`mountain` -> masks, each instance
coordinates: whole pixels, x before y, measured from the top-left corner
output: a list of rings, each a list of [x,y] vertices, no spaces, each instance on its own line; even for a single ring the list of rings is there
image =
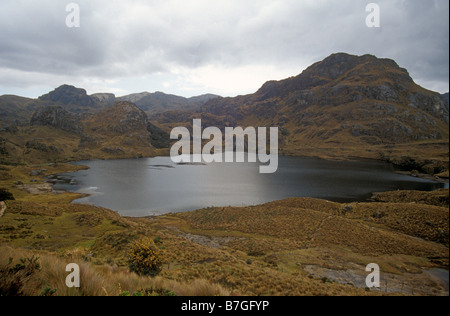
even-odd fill
[[[152,94],[144,92],[120,98],[116,98],[114,94],[107,93],[87,94],[86,90],[68,85],[63,85],[37,99],[23,98],[18,96],[8,95],[0,96],[0,163],[20,163],[101,158],[128,158],[154,155],[159,150],[164,150],[163,155],[169,146],[170,138],[169,134],[160,128],[157,123],[150,121],[142,108],[151,113],[163,112],[167,110],[194,109],[216,96],[212,95],[199,96],[189,99],[159,92]],[[141,108],[128,101],[141,102]]]
[[[34,99],[27,98],[11,95],[4,95],[0,97],[0,132],[12,132],[17,131],[17,127],[20,125],[27,124],[29,121],[32,115],[37,108],[34,103]]]
[[[118,101],[126,101],[134,103],[150,116],[167,111],[193,111],[197,109],[202,105],[212,99],[220,97],[212,94],[207,94],[190,98],[186,98],[161,92],[152,93],[144,92],[142,93],[133,94],[117,98]]]
[[[151,135],[148,129],[149,122],[146,114],[132,103],[128,102],[117,102],[112,106],[107,108],[96,114],[87,117],[82,121],[85,128],[85,134],[82,138],[79,145],[79,150],[84,151],[88,150],[91,152],[99,151],[98,155],[108,154],[117,157],[126,157],[131,155],[136,157],[151,156],[155,154],[154,148],[151,143]]]
[[[447,101],[447,105],[450,101],[449,100],[449,92],[446,93],[441,96]]]
[[[280,133],[279,145],[281,154],[339,159],[366,158],[388,161],[410,170],[416,169],[432,174],[448,173],[449,149],[449,113],[448,96],[424,89],[415,83],[406,69],[401,68],[395,61],[368,55],[360,56],[338,53],[312,65],[297,76],[278,81],[267,81],[256,93],[232,98],[224,98],[213,95],[205,95],[189,99],[160,92],[152,93],[145,92],[117,98],[111,94],[87,95],[86,90],[64,85],[36,100],[10,96],[0,96],[0,130],[2,159],[19,156],[21,161],[38,161],[47,157],[55,157],[63,159],[117,158],[152,155],[160,148],[169,148],[169,132],[176,126],[192,127],[192,119],[202,118],[202,126],[231,127],[279,127]]]
[[[98,93],[91,95],[91,97],[95,103],[100,104],[106,107],[109,106],[113,105],[115,103],[116,99],[115,95],[110,93]]]
[[[203,95],[192,97],[188,99],[190,103],[203,104],[209,101],[210,100],[220,98],[220,96],[213,94],[205,94]]]
[[[45,102],[49,103],[59,104],[66,108],[70,106],[72,111],[81,111],[95,107],[97,104],[95,100],[90,96],[88,96],[86,90],[78,88],[68,85],[62,85],[51,92],[40,97],[39,96],[39,100]]]
[[[37,111],[49,107],[56,107],[60,109],[74,114],[79,113],[91,113],[102,109],[113,104],[115,99],[114,95],[107,94],[87,95],[86,90],[67,85],[62,85],[54,90],[36,99],[27,98],[11,95],[6,95],[0,96],[0,131],[7,131],[4,129],[17,130],[17,126],[27,126],[30,122]],[[42,111],[39,115],[45,115]]]
[[[210,100],[198,110],[190,113],[186,111],[161,113],[152,117],[168,130],[176,126],[192,126],[192,118],[201,118],[203,127],[216,126],[223,130],[226,126],[267,126],[276,126],[280,128],[280,151],[286,155],[317,156],[327,158],[350,158],[354,157],[386,160],[407,168],[425,169],[434,173],[448,168],[449,113],[447,100],[439,94],[425,89],[415,84],[406,69],[399,67],[395,61],[388,59],[381,59],[371,55],[357,56],[342,53],[338,53],[314,64],[297,76],[279,81],[269,81],[253,94],[231,98],[218,98]]]
[[[176,110],[195,110],[208,101],[220,97],[212,94],[207,94],[190,98],[186,98],[161,92],[150,93],[146,92],[132,94],[120,97],[116,97],[113,93],[97,93],[92,95],[88,95],[85,89],[79,88],[65,84],[46,94],[41,96],[36,100],[23,98],[16,102],[10,100],[14,98],[21,99],[20,97],[13,96],[2,96],[4,103],[0,98],[0,110],[2,109],[1,104],[13,105],[15,103],[22,104],[26,102],[32,102],[34,105],[33,110],[39,107],[48,106],[60,106],[69,111],[75,113],[85,113],[103,109],[112,105],[116,102],[132,102],[149,115],[153,115],[162,112]],[[9,102],[5,98],[9,97]]]
[[[131,102],[136,104],[138,101],[147,96],[151,94],[148,92],[143,92],[141,93],[135,93],[121,97],[118,97],[117,100],[120,101],[124,101]]]
[[[0,133],[0,163],[34,163],[96,159],[130,158],[137,157],[149,157],[157,154],[157,149],[169,139],[169,135],[148,121],[147,114],[130,102],[116,102],[115,104],[99,111],[90,113],[73,113],[60,106],[52,106],[42,107],[35,111],[28,125],[19,126],[16,131]]]
[[[151,93],[145,92],[132,94],[121,97],[117,97],[111,93],[99,93],[88,95],[85,89],[79,88],[65,84],[48,93],[43,95],[36,99],[27,98],[11,95],[4,95],[0,96],[0,120],[2,128],[8,123],[15,121],[19,124],[27,124],[36,110],[41,107],[54,106],[59,106],[72,113],[86,113],[98,111],[114,105],[115,102],[130,102],[136,105],[150,116],[167,111],[182,111],[187,110],[192,111],[197,109],[208,101],[215,98],[220,98],[216,95],[208,94],[187,98],[160,92]]]
[[[254,94],[242,97],[212,100],[203,106],[201,112],[219,115],[230,115],[239,121],[244,121],[251,117],[256,117],[261,121],[269,120],[271,124],[284,126],[294,119],[297,126],[310,125],[322,126],[322,122],[312,122],[316,115],[307,116],[303,114],[327,110],[328,113],[320,113],[337,122],[350,121],[364,121],[384,119],[395,117],[399,124],[395,130],[401,134],[385,134],[385,127],[376,125],[365,129],[368,135],[377,136],[380,141],[395,142],[399,140],[436,139],[442,138],[441,131],[437,129],[430,135],[427,124],[435,125],[438,121],[442,121],[448,125],[448,103],[437,93],[425,90],[414,83],[406,70],[399,67],[393,60],[381,59],[368,55],[359,57],[345,54],[335,54],[307,69],[299,76],[280,81],[271,81],[266,83]],[[329,136],[345,129],[345,125],[333,131]],[[407,123],[413,127],[411,131],[400,123]],[[413,121],[419,121],[425,124],[419,125]],[[420,129],[426,127],[426,132]]]

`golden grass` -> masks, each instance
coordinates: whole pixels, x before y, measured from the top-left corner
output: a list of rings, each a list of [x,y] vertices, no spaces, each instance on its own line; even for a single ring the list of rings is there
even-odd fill
[[[29,277],[23,279],[23,294],[27,296],[41,296],[45,288],[49,288],[56,291],[54,295],[59,296],[118,296],[126,291],[132,294],[147,289],[169,289],[179,296],[226,296],[231,293],[220,285],[215,284],[203,279],[198,279],[193,282],[187,283],[183,283],[158,277],[154,278],[139,276],[137,274],[128,272],[126,269],[105,265],[97,266],[83,261],[78,258],[66,258],[45,252],[16,249],[10,247],[0,246],[0,267],[6,266],[11,258],[15,259],[15,262],[22,258],[38,257],[40,269]],[[66,278],[70,273],[65,271],[68,263],[75,263],[79,265],[80,269],[80,288],[68,288],[66,285]]]
[[[390,273],[407,282],[412,274],[421,276],[423,269],[448,266],[448,208],[434,204],[448,197],[448,190],[424,194],[384,194],[378,198],[382,202],[342,204],[307,198],[293,198],[250,207],[209,208],[187,213],[171,214],[150,218],[137,218],[121,217],[113,211],[88,205],[68,204],[72,196],[48,194],[38,196],[19,191],[16,201],[6,201],[7,210],[0,220],[1,265],[11,256],[17,259],[35,254],[40,257],[42,268],[37,277],[27,280],[27,295],[39,295],[45,287],[57,289],[56,295],[116,296],[125,291],[132,293],[147,288],[169,289],[179,295],[361,295],[378,295],[382,293],[339,282],[329,278],[330,271],[355,271],[363,275],[367,264],[377,261],[384,272]],[[142,237],[153,239],[158,237],[162,263],[160,275],[152,279],[138,276],[128,272],[127,257],[131,243]],[[83,283],[81,290],[68,290],[65,285],[65,265],[72,262],[80,263]],[[415,294],[432,295],[437,288],[423,286],[419,292],[415,284]],[[15,176],[28,174],[29,169],[21,167],[7,167]],[[6,188],[14,192],[14,185],[10,183]],[[412,196],[416,197],[414,205],[408,202]]]

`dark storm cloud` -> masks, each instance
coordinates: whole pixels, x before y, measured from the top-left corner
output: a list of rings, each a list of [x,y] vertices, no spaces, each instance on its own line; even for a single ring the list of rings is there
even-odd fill
[[[129,1],[121,0],[73,1],[81,7],[81,28],[67,28],[65,24],[67,2],[58,0],[1,0],[0,8],[0,94],[7,92],[8,88],[43,85],[43,78],[51,85],[68,77],[89,84],[93,82],[116,83],[120,86],[120,80],[137,81],[162,73],[177,80],[176,85],[189,85],[196,73],[214,72],[227,71],[231,76],[236,68],[236,76],[250,67],[268,76],[285,74],[296,75],[305,67],[335,52],[346,52],[359,55],[369,53],[377,56],[395,59],[401,66],[407,68],[417,82],[427,84],[430,89],[448,89],[449,4],[447,0],[389,0],[371,1],[349,0],[334,1],[316,0],[257,0],[199,0]],[[368,2],[379,3],[381,10],[381,29],[369,29],[365,24],[367,13],[365,9]],[[205,75],[203,87],[207,88],[212,77]],[[201,88],[203,79],[195,78],[196,85]],[[275,78],[261,78],[262,82]]]

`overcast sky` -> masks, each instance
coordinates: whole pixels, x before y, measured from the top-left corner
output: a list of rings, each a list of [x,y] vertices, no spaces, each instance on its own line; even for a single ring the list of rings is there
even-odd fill
[[[0,0],[0,94],[14,94],[35,98],[63,84],[69,84],[86,89],[88,93],[111,92],[118,96],[145,91],[152,92],[159,91],[188,97],[208,93],[230,96],[255,92],[267,80],[278,80],[297,75],[313,63],[321,60],[333,53],[342,52],[359,55],[368,54],[395,59],[401,67],[407,68],[414,80],[426,88],[443,93],[449,91],[449,0],[443,0],[227,0]],[[380,6],[381,28],[366,27],[366,5],[372,1]],[[78,4],[80,9],[80,28],[68,28],[66,6],[72,2]]]

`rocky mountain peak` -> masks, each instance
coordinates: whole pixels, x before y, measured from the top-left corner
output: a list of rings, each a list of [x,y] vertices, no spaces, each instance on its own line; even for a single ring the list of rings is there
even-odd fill
[[[233,98],[210,100],[202,109],[204,120],[209,119],[210,123],[224,122],[223,127],[230,123],[243,126],[257,122],[263,126],[279,126],[281,130],[281,147],[288,152],[304,152],[309,145],[313,147],[324,146],[328,152],[333,145],[341,150],[348,145],[348,153],[356,148],[359,156],[367,147],[367,156],[376,155],[385,157],[392,156],[393,150],[388,146],[428,141],[445,142],[448,138],[448,127],[449,117],[448,102],[438,93],[427,90],[414,83],[407,70],[402,68],[394,60],[379,58],[371,55],[355,56],[338,52],[312,65],[297,76],[278,81],[268,81],[254,94]]]
[[[110,106],[114,104],[116,100],[116,98],[114,94],[110,93],[98,93],[91,95],[91,97],[94,101],[98,103],[106,106]]]
[[[51,92],[40,97],[39,96],[39,100],[43,101],[47,101],[57,103],[64,105],[74,105],[88,107],[94,106],[95,104],[94,100],[89,96],[87,94],[86,90],[82,89],[69,85],[62,85]]]

